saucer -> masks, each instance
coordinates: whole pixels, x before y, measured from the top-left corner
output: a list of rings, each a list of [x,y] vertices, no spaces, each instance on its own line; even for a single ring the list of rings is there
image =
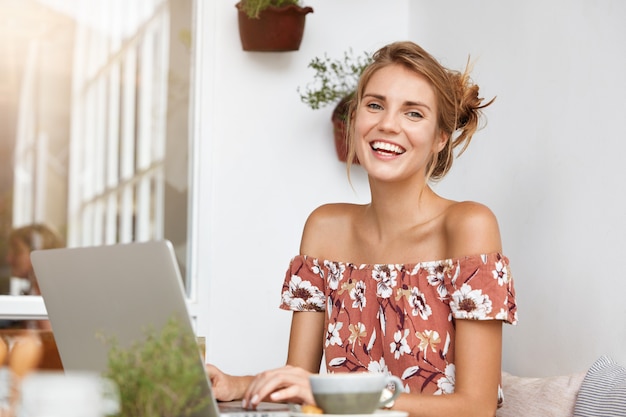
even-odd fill
[[[324,417],[371,417],[375,416],[380,417],[407,417],[409,413],[405,411],[389,410],[375,410],[374,413],[368,414],[314,414],[298,412],[289,412],[290,417],[315,417],[319,416]]]

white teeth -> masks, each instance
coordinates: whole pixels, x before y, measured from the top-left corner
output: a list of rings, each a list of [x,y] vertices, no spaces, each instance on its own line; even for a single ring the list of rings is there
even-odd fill
[[[371,144],[372,149],[373,149],[377,151],[384,151],[397,154],[401,154],[405,152],[405,150],[401,147],[397,145],[386,142],[376,141]]]

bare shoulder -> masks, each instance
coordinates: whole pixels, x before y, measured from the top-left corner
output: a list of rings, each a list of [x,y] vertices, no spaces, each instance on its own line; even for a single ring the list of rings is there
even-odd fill
[[[322,257],[328,256],[334,252],[335,246],[344,245],[344,240],[349,234],[356,214],[362,206],[345,203],[332,203],[323,205],[315,209],[309,216],[306,221],[302,237],[300,252],[311,256]]]
[[[463,256],[484,253],[501,252],[501,240],[497,218],[493,212],[486,206],[479,203],[468,201],[454,203],[448,208],[445,218],[445,227],[449,251],[453,257]]]

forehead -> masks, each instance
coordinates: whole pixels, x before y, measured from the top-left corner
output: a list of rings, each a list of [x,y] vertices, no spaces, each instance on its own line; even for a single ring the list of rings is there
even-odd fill
[[[384,67],[374,72],[368,81],[364,89],[364,94],[372,94],[381,95],[387,97],[401,97],[406,101],[414,101],[423,102],[434,105],[436,97],[434,89],[430,82],[425,76],[402,65],[398,64],[393,64]]]

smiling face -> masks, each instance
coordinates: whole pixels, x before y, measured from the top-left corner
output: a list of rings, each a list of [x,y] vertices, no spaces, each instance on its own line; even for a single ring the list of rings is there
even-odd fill
[[[439,152],[445,144],[447,136],[438,129],[437,118],[436,98],[434,90],[425,77],[398,64],[382,67],[372,75],[364,89],[361,101],[356,110],[354,125],[354,143],[356,154],[360,163],[367,171],[371,178],[386,181],[398,181],[410,179],[425,180],[427,166],[433,154]]]

